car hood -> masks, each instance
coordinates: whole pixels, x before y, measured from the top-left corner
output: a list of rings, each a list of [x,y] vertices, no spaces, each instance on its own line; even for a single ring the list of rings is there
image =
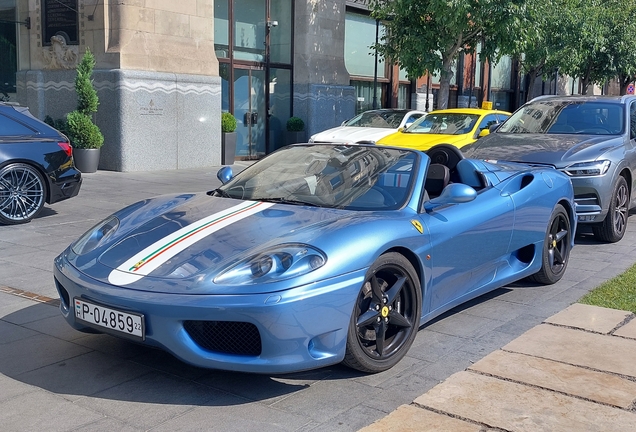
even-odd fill
[[[343,126],[331,129],[330,129],[314,135],[312,137],[313,142],[332,142],[355,143],[362,141],[376,141],[390,134],[394,133],[398,129],[384,128],[360,127]]]
[[[467,143],[472,140],[470,134],[453,135],[439,134],[415,133],[397,132],[387,136],[379,141],[378,144],[392,146],[405,147],[425,151],[438,144],[450,144],[454,145],[460,143]]]
[[[573,163],[595,160],[608,151],[622,145],[622,138],[615,136],[581,135],[563,134],[509,134],[496,132],[480,139],[464,152],[465,157],[479,159],[506,160],[527,163],[549,164],[558,167],[563,167]]]
[[[209,283],[220,272],[242,259],[247,258],[266,248],[281,244],[300,243],[310,243],[334,222],[356,213],[349,211],[212,197],[203,193],[161,198],[147,202],[135,210],[116,214],[121,220],[120,227],[110,242],[87,254],[78,257],[71,251],[67,253],[67,258],[74,267],[86,275],[103,282],[128,288],[161,292],[182,292],[185,286],[194,291],[204,282]]]

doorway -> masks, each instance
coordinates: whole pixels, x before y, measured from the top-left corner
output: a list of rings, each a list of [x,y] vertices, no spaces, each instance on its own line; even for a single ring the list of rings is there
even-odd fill
[[[257,68],[243,69],[235,67],[234,72],[233,100],[234,104],[233,110],[237,121],[237,141],[236,154],[237,158],[246,160],[257,159],[265,155],[266,151],[266,123],[267,119],[265,91],[265,70]]]

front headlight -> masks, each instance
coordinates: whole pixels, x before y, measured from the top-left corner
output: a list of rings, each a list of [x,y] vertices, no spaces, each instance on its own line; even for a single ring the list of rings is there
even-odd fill
[[[237,285],[276,282],[282,280],[288,279],[306,274],[323,266],[328,258],[320,251],[307,245],[297,244],[289,245],[282,245],[268,249],[239,262],[223,272],[214,279],[214,283],[226,285]]]
[[[603,160],[599,161],[587,162],[581,163],[577,163],[569,166],[563,169],[566,174],[573,177],[588,176],[597,176],[605,174],[608,170],[611,164],[610,160]]]
[[[72,249],[75,254],[82,255],[91,252],[113,235],[119,227],[120,222],[118,218],[114,216],[110,216],[88,231],[73,244]]]

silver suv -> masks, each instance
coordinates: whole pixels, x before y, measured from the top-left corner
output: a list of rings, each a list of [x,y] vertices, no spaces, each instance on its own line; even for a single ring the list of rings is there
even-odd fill
[[[636,96],[620,96],[544,96],[536,98],[521,107],[493,133],[480,139],[473,145],[463,150],[465,156],[471,158],[513,161],[536,165],[550,165],[566,173],[571,179],[574,189],[578,222],[582,224],[590,224],[596,239],[607,242],[618,242],[626,231],[629,209],[635,205],[634,187],[636,164]]]

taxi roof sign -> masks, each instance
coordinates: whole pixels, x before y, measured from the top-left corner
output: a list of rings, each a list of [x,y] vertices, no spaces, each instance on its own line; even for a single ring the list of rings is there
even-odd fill
[[[492,110],[493,108],[493,102],[491,101],[484,101],[482,102],[482,106],[481,108],[485,110]]]

